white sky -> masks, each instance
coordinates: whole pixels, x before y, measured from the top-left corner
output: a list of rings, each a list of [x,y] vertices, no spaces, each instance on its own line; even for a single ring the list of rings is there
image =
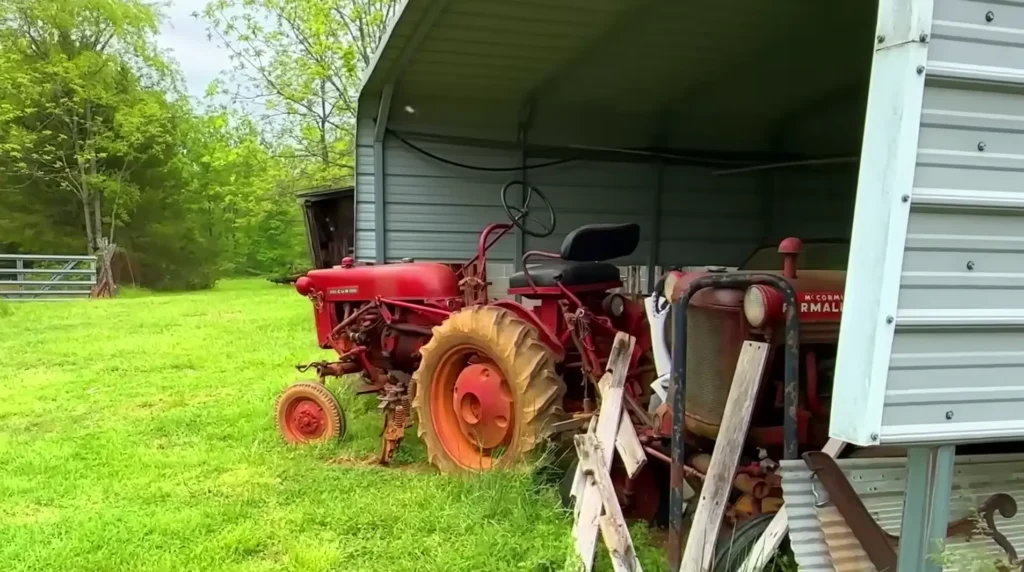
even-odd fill
[[[189,94],[196,98],[202,97],[208,84],[230,68],[231,63],[226,49],[207,39],[206,26],[204,22],[192,16],[192,12],[201,12],[208,0],[170,0],[170,5],[164,8],[165,21],[162,26],[157,42],[163,48],[170,49],[184,74]]]

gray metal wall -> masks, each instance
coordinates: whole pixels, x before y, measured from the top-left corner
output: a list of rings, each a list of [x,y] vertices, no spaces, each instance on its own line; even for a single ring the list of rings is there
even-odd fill
[[[1024,4],[959,0],[935,1],[916,166],[899,290],[898,308],[882,417],[881,442],[909,442],[920,440],[996,439],[1024,434],[1024,268]]]
[[[765,217],[771,195],[764,192],[762,180],[752,176],[715,177],[710,169],[625,162],[575,161],[563,165],[529,170],[528,180],[545,192],[557,214],[556,234],[543,239],[524,236],[524,249],[557,250],[567,232],[583,224],[607,222],[638,222],[642,228],[641,243],[633,255],[614,261],[621,265],[647,264],[657,246],[656,265],[734,265],[766,239],[770,226]],[[506,181],[522,177],[520,172],[479,172],[448,165],[423,155],[390,136],[383,141],[384,183],[385,258],[392,261],[407,257],[457,262],[467,260],[475,251],[479,232],[486,223],[508,220],[500,204],[499,190]],[[377,256],[375,173],[372,119],[360,122],[357,151],[356,253],[358,259],[371,260]],[[415,140],[416,145],[446,159],[484,167],[512,167],[522,163],[519,151]],[[515,255],[515,238],[511,234],[492,249],[489,258],[496,262],[511,262]],[[544,158],[529,158],[529,165],[548,161]],[[655,231],[661,238],[653,244]]]

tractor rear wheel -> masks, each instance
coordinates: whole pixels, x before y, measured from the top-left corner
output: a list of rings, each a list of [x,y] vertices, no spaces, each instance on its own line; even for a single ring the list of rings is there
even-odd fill
[[[565,391],[564,381],[556,374],[553,355],[532,326],[508,310],[491,306],[474,306],[452,314],[445,322],[434,328],[431,340],[421,348],[422,361],[413,376],[412,408],[418,421],[418,435],[426,444],[429,461],[445,473],[485,470],[498,465],[508,465],[519,461],[550,435],[552,425],[563,417],[562,401]]]
[[[322,384],[310,381],[302,381],[289,386],[279,397],[276,409],[278,428],[286,442],[290,444],[318,443],[342,438],[347,430],[344,414],[334,395]]]

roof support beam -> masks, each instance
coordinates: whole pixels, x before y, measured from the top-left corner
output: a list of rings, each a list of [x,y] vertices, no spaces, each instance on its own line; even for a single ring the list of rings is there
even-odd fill
[[[385,86],[380,99],[375,125],[373,150],[374,180],[374,193],[375,243],[376,263],[386,263],[386,234],[385,197],[386,169],[384,147],[384,138],[395,84],[389,82]]]

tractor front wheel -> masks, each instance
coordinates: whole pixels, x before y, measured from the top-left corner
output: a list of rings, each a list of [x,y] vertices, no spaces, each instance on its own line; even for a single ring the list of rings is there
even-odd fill
[[[290,444],[318,443],[343,437],[346,429],[345,417],[342,410],[333,394],[320,383],[308,381],[294,383],[282,393],[277,402],[276,413],[278,428],[285,441]]]
[[[418,434],[425,444],[430,462],[445,473],[485,470],[497,465],[508,465],[520,460],[550,435],[552,425],[563,417],[562,401],[565,391],[564,383],[555,371],[554,358],[533,327],[510,311],[492,306],[474,306],[455,313],[434,329],[432,338],[421,350],[421,364],[414,374],[412,407],[418,420]]]

